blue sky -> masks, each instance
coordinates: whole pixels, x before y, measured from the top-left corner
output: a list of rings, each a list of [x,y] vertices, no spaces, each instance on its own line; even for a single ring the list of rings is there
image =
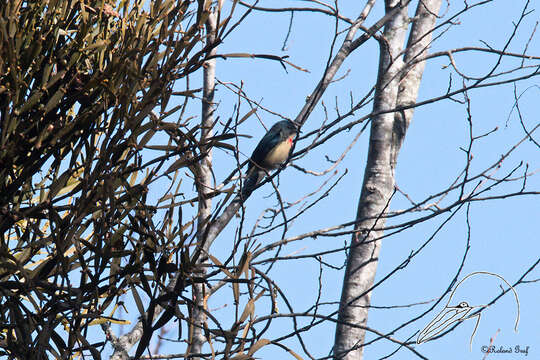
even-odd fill
[[[287,73],[277,62],[258,59],[218,59],[216,77],[223,82],[241,83],[249,97],[275,112],[294,118],[319,80],[327,61],[333,33],[334,20],[323,15],[297,12],[294,17],[286,51],[281,51],[291,16],[287,14],[252,13],[218,49],[219,53],[246,52],[258,54],[289,55],[288,60],[310,72],[302,72],[289,68]],[[460,148],[468,147],[469,131],[466,106],[450,100],[445,100],[417,108],[400,155],[396,174],[397,186],[417,202],[448,187],[465,167],[465,154]],[[470,250],[459,279],[474,271],[496,272],[513,284],[539,257],[538,226],[540,203],[533,195],[475,203],[470,206]],[[515,303],[510,293],[484,312],[470,351],[469,340],[475,320],[469,320],[442,338],[415,347],[424,357],[436,359],[478,359],[483,357],[482,348],[496,334],[494,345],[509,348],[530,346],[528,358],[540,358],[538,322],[540,286],[539,282],[517,286],[521,315],[518,332],[514,333]],[[372,305],[378,307],[404,305],[439,299],[454,277],[467,245],[468,231],[465,206],[458,211],[422,252],[405,268],[397,272],[373,292]],[[477,136],[499,127],[492,135],[474,141],[470,174],[477,174],[494,163],[525,136],[514,106],[514,91],[521,95],[520,108],[526,126],[530,129],[538,123],[538,78],[531,78],[517,83],[470,91],[473,134]],[[367,129],[337,169],[339,175],[347,173],[328,197],[309,210],[289,227],[286,237],[354,220],[364,171],[369,133]],[[433,43],[432,52],[467,46],[483,46],[481,39],[494,48],[503,48],[522,10],[520,1],[495,1],[458,17],[459,24],[448,29]],[[347,111],[352,97],[357,100],[363,97],[375,83],[378,65],[378,45],[371,39],[348,58],[336,76],[346,78],[331,85],[323,98],[331,122],[336,116],[336,105],[342,114]],[[311,259],[278,261],[270,274],[291,301],[297,313],[306,311],[318,296],[319,263]],[[447,213],[383,240],[376,281],[385,277],[434,234],[451,213]],[[448,58],[440,57],[427,63],[418,101],[445,94],[451,72],[454,87],[462,85],[459,77],[448,66]],[[348,132],[341,134],[297,161],[297,165],[315,171],[321,171],[331,166],[324,158],[337,159],[362,128],[358,125]],[[294,201],[315,190],[332,175],[313,177],[289,167],[279,175],[279,191],[286,201]],[[431,303],[388,309],[371,309],[367,326],[387,333],[431,307]],[[523,162],[516,174],[522,175],[526,163],[531,173],[540,167],[538,148],[530,141],[525,141],[492,176],[501,177]],[[342,247],[350,240],[350,234],[340,237],[307,238],[284,248],[280,255],[303,255]],[[332,303],[319,308],[321,315],[335,311],[340,296],[343,271],[324,267],[321,301]],[[244,234],[248,233],[262,211],[277,204],[270,184],[255,191],[247,202]],[[333,344],[334,324],[329,322],[304,334],[305,344],[315,358],[328,355]],[[476,76],[484,74],[498,60],[495,55],[477,52],[454,55],[460,71]],[[239,147],[246,160],[265,131],[253,115],[239,128],[253,138],[239,138]],[[536,11],[525,18],[508,51],[522,52],[539,17]],[[212,246],[217,257],[224,259],[230,254],[238,219],[233,220]],[[220,85],[216,94],[218,116],[224,121],[233,114],[236,96]],[[422,329],[443,307],[444,300],[432,312],[391,336],[403,342]],[[214,171],[219,183],[235,166],[234,157],[216,149]],[[381,339],[365,349],[365,359],[378,359],[395,352],[397,344]],[[229,296],[210,300],[218,318],[228,319],[234,307]],[[466,292],[472,302],[482,303],[493,288],[479,282]],[[276,338],[292,329],[290,319],[274,320],[265,338]],[[303,128],[304,133],[319,128],[326,116],[320,103]],[[276,346],[267,346],[255,353],[259,359],[292,358]],[[364,2],[344,2],[340,6],[342,14],[355,19]],[[345,254],[341,251],[323,257],[325,261],[339,268],[344,264]],[[255,238],[262,245],[280,240],[282,229]],[[492,190],[491,195],[520,190],[521,182],[513,182]],[[390,210],[406,209],[411,204],[402,195],[396,195]],[[280,118],[259,110],[258,115],[268,128]],[[528,47],[528,54],[540,55],[540,44],[534,36]],[[540,183],[537,175],[527,178],[527,189],[539,191]],[[365,23],[369,26],[381,16],[382,9],[380,2]],[[307,359],[295,338],[284,341],[286,345]],[[462,1],[440,11],[447,17],[462,8]],[[409,350],[401,349],[391,359],[415,359]],[[370,112],[370,105],[344,121],[352,121]],[[502,70],[519,64],[519,59],[504,60]],[[268,301],[261,299],[260,315],[267,314]],[[527,276],[528,280],[540,278],[540,270],[536,269]],[[452,192],[441,204],[448,204],[458,196]],[[174,344],[165,344],[162,352],[174,352]],[[282,6],[286,4],[267,1],[260,6]],[[297,150],[310,144],[308,139],[297,143]],[[504,354],[489,354],[488,359],[503,359]],[[512,354],[504,359],[521,359],[523,354]],[[250,110],[244,102],[240,111],[241,116]],[[287,312],[284,303],[279,302],[279,312]],[[197,117],[199,103],[190,108]],[[195,76],[190,79],[192,85],[201,80]],[[188,194],[192,189],[186,186],[183,190]],[[303,2],[289,2],[303,7]],[[309,323],[309,318],[298,323]]]

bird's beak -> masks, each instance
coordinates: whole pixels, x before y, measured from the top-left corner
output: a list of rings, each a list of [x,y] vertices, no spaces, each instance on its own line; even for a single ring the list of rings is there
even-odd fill
[[[467,316],[473,309],[478,308],[487,307],[484,305],[479,306],[447,306],[423,329],[419,334],[416,342],[419,344],[430,340],[440,334],[455,323],[465,320],[472,316]]]

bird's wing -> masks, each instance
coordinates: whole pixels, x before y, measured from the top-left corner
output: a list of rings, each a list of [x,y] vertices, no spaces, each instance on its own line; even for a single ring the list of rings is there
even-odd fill
[[[263,165],[265,158],[272,149],[278,145],[281,141],[281,137],[279,131],[273,131],[272,130],[268,131],[258,144],[252,154],[250,163],[249,164],[249,168],[253,167],[253,162],[261,166]]]

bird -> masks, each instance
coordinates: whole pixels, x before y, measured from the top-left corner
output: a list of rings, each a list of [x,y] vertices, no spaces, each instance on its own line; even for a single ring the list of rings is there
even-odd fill
[[[256,186],[270,170],[276,169],[287,161],[291,149],[293,144],[293,140],[298,131],[298,127],[293,121],[287,120],[283,120],[274,124],[259,142],[252,154],[249,160],[246,182],[244,184],[242,193],[244,197],[249,196]]]

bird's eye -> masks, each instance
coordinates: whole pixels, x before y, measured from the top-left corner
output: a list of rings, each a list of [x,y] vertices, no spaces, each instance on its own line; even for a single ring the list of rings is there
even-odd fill
[[[469,307],[469,304],[467,302],[463,301],[464,302],[460,302],[458,305],[458,307],[463,308]]]

